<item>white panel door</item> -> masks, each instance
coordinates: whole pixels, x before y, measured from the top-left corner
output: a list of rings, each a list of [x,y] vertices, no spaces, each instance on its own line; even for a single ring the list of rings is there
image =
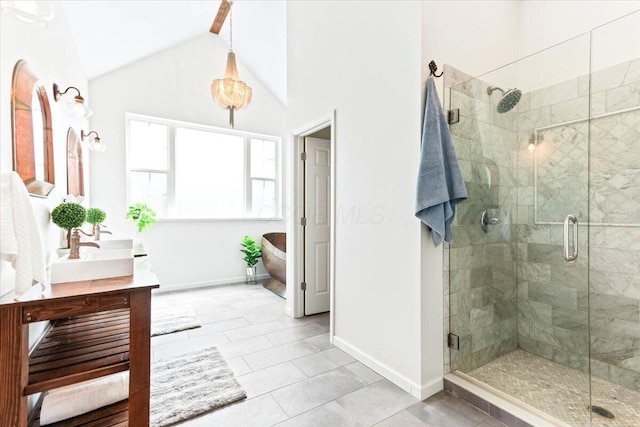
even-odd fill
[[[307,285],[305,296],[305,315],[320,313],[330,310],[329,263],[330,223],[330,140],[307,137],[305,141],[306,145],[305,181],[306,185],[305,198],[305,215],[307,219],[305,230],[305,278]]]

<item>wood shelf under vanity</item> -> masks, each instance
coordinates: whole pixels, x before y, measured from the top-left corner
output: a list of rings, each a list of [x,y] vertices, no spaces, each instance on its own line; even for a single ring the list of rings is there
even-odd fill
[[[150,324],[151,290],[160,286],[147,257],[135,259],[133,276],[56,284],[42,292],[36,287],[16,301],[0,303],[0,426],[27,426],[27,396],[55,388],[128,370],[130,374],[129,399],[51,426],[112,425],[149,425]],[[51,322],[43,337],[29,355],[28,342],[29,324],[47,320]],[[39,426],[39,408],[35,408],[30,426]]]
[[[24,392],[28,395],[94,378],[129,370],[129,309],[124,310],[114,310],[53,321],[52,326],[29,357],[29,380]]]

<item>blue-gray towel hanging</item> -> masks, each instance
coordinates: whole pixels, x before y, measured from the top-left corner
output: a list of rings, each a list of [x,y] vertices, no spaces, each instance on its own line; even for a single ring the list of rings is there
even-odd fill
[[[427,81],[427,87],[422,134],[422,144],[417,186],[416,203],[416,216],[431,229],[433,240],[436,246],[445,241],[452,242],[451,225],[455,215],[456,205],[465,200],[468,196],[452,142],[448,124],[437,93],[433,77],[429,77]]]

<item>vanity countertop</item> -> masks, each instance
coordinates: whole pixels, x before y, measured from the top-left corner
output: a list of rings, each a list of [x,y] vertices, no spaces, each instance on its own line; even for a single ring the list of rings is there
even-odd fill
[[[126,276],[102,279],[63,283],[48,285],[43,292],[39,285],[34,286],[17,300],[0,300],[0,305],[4,306],[6,305],[29,306],[33,304],[40,304],[46,301],[63,300],[69,298],[74,298],[80,296],[89,296],[97,294],[104,295],[114,293],[120,293],[125,290],[134,290],[140,288],[159,288],[159,282],[148,257],[137,257],[134,261],[134,274],[130,276]]]

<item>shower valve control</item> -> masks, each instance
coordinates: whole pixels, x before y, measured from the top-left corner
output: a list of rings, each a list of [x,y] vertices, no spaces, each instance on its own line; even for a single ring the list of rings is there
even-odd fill
[[[489,233],[489,226],[492,225],[496,225],[501,223],[500,219],[494,216],[492,216],[492,212],[490,210],[486,210],[482,212],[480,223],[482,228],[485,233]]]

